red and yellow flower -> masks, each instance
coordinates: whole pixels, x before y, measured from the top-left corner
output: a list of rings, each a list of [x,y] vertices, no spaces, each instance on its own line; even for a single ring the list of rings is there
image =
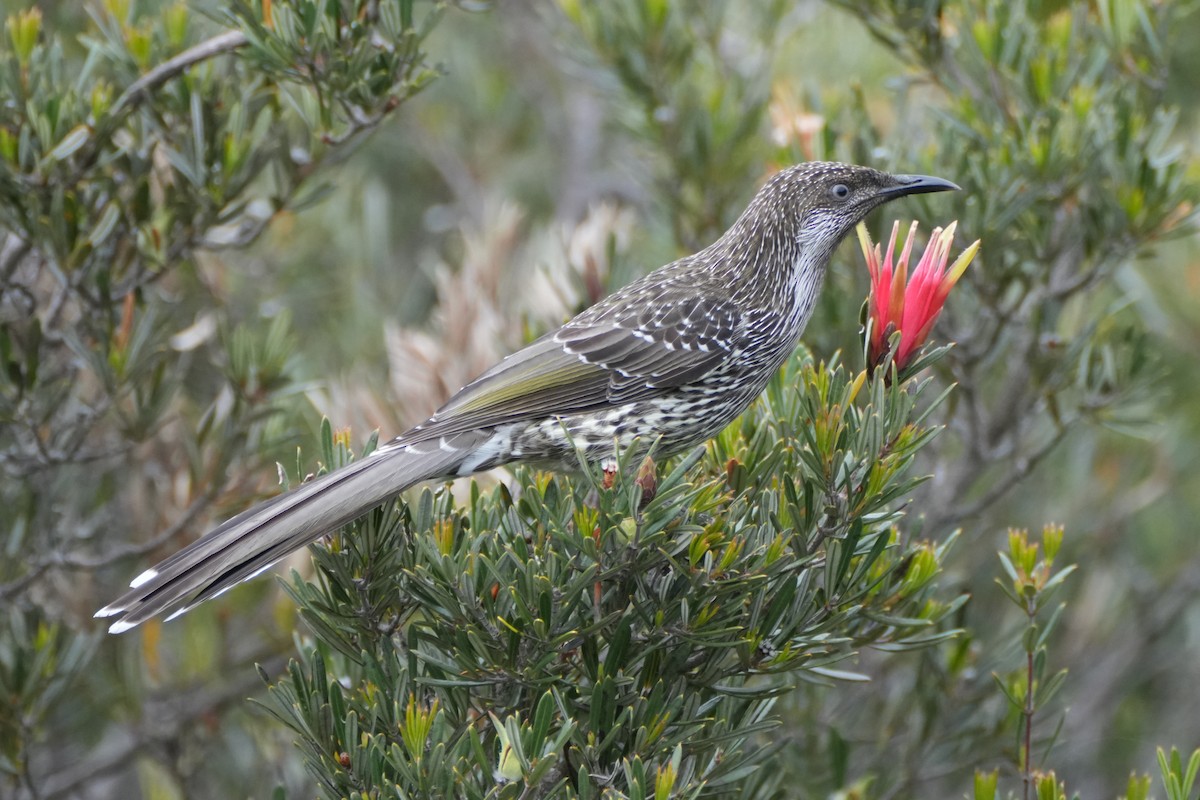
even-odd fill
[[[893,265],[893,258],[900,222],[894,224],[886,249],[872,242],[865,226],[860,222],[857,232],[870,274],[868,366],[873,369],[887,358],[892,337],[898,331],[901,336],[892,360],[901,371],[925,343],[950,291],[978,252],[980,243],[977,239],[946,269],[957,223],[953,222],[944,229],[935,228],[920,260],[909,278],[908,267],[918,223],[913,221],[900,254]]]

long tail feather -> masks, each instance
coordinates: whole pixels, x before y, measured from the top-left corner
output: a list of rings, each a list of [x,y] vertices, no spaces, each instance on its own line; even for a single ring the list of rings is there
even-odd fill
[[[282,558],[352,520],[418,482],[451,474],[464,456],[459,448],[438,448],[435,442],[433,449],[392,446],[296,488],[237,515],[171,557],[133,579],[130,590],[94,615],[98,617],[117,617],[108,630],[112,633],[122,633],[159,614],[170,613],[170,619],[262,572]]]

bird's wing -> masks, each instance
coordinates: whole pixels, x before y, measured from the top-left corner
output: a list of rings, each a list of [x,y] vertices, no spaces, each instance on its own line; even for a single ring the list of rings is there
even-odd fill
[[[584,362],[602,367],[610,374],[605,398],[611,405],[635,401],[695,382],[722,364],[733,354],[742,323],[741,312],[736,304],[708,288],[695,287],[685,291],[674,288],[667,297],[655,297],[652,301],[625,305],[609,313],[598,314],[596,320],[584,320],[564,326],[555,336],[566,351]]]
[[[596,307],[505,359],[458,392],[430,420],[402,438],[420,440],[518,420],[564,416],[647,399],[697,380],[730,358],[743,320],[735,303],[701,287],[683,291],[676,287],[668,297],[643,298],[648,301]]]

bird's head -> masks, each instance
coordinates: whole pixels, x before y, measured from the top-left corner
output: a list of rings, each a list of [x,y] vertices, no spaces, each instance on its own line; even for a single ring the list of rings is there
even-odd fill
[[[794,232],[801,247],[829,251],[873,209],[889,201],[913,194],[957,190],[961,187],[944,179],[921,175],[892,175],[872,168],[831,162],[807,162],[781,170],[763,186],[747,211],[748,222],[776,226]]]

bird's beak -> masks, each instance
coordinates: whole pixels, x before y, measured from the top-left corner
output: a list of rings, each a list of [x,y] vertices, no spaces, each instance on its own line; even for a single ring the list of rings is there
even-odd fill
[[[947,191],[957,191],[962,188],[950,181],[936,177],[923,175],[891,175],[894,185],[883,189],[878,193],[889,199],[914,194],[929,193]]]

